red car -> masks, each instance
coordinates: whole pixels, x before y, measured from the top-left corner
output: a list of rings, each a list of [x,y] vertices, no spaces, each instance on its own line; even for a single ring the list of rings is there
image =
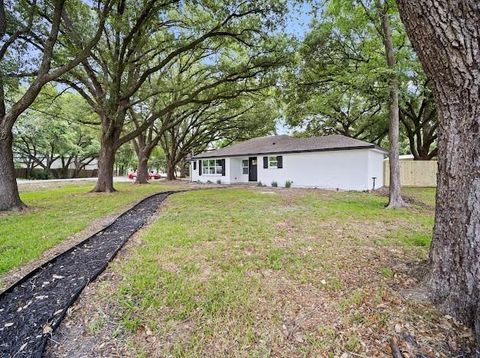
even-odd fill
[[[149,171],[148,179],[150,180],[155,179],[159,179],[161,178],[160,174],[152,171],[150,173]],[[135,180],[137,176],[137,171],[128,173],[128,179],[133,180]]]

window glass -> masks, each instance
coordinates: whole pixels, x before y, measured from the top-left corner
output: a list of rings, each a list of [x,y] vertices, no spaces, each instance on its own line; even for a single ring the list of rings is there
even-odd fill
[[[220,160],[211,159],[209,160],[203,160],[202,163],[202,174],[211,175],[220,174],[221,176],[222,172],[222,164],[221,166],[222,161]]]
[[[269,158],[268,156],[269,162],[269,168],[277,168],[277,157],[275,156],[270,156]]]
[[[242,174],[249,174],[249,161],[247,160],[242,160]]]

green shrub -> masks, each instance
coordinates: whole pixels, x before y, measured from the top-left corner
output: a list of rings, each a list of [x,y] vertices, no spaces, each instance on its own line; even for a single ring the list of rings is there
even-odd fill
[[[54,178],[52,174],[49,172],[45,170],[34,170],[31,172],[30,179],[39,180],[52,179]]]
[[[261,181],[260,180],[257,184],[258,187],[262,187],[263,186]]]
[[[222,184],[222,183],[221,179],[218,179],[217,182],[217,184]]]
[[[278,183],[275,181],[274,180],[271,184],[272,187],[278,187]]]
[[[285,186],[286,188],[290,188],[292,185],[293,181],[288,180],[285,182]]]

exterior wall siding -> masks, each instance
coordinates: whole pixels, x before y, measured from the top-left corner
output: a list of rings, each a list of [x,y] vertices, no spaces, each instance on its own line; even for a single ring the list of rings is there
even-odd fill
[[[370,150],[368,154],[369,158],[368,165],[368,185],[369,189],[373,189],[373,177],[375,177],[375,189],[380,188],[384,186],[384,179],[383,162],[385,156],[383,152],[375,150]]]
[[[247,183],[249,182],[249,178],[248,174],[243,174],[242,171],[242,160],[248,160],[248,157],[232,157],[234,158],[230,158],[230,168],[231,178],[230,176],[231,183]]]
[[[303,153],[285,154],[283,157],[283,169],[264,169],[263,165],[259,168],[258,179],[269,187],[273,181],[277,182],[278,186],[284,186],[287,180],[292,181],[292,187],[314,187],[328,189],[357,190],[367,190],[367,186],[368,150],[349,150],[345,151],[332,151]],[[259,161],[263,164],[263,159]]]
[[[373,183],[372,177],[376,177],[376,188],[383,187],[383,152],[371,149],[294,153],[283,154],[283,168],[263,168],[263,157],[269,155],[257,155],[257,170],[258,182],[271,187],[272,182],[276,182],[280,187],[284,187],[287,180],[292,182],[292,187],[300,187],[347,190],[367,190],[372,189]],[[226,159],[226,176],[212,175],[198,175],[198,160],[197,164],[197,170],[192,172],[192,180],[202,182],[222,180],[222,183],[248,183],[248,175],[242,175],[242,159],[248,159],[248,157],[232,157]]]

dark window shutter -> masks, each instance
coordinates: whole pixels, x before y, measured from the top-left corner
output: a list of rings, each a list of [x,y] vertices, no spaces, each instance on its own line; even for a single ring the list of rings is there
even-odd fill
[[[196,161],[193,161],[193,170],[196,170]]]
[[[222,172],[222,176],[225,176],[225,159],[222,159],[221,162]]]
[[[265,156],[263,158],[263,168],[267,169],[268,167],[268,158],[269,157]]]
[[[203,175],[202,174],[202,161],[200,159],[198,162],[199,164],[198,168],[199,166],[199,176]]]
[[[283,168],[283,157],[281,156],[277,156],[277,168]]]

